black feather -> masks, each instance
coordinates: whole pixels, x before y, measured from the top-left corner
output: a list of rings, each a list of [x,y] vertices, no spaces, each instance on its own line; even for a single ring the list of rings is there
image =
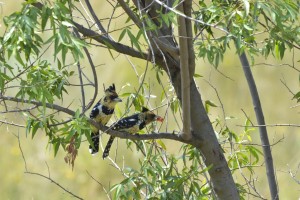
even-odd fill
[[[115,130],[120,130],[129,128],[135,126],[139,121],[139,114],[134,114],[134,115],[123,118],[116,123],[113,128]]]
[[[94,146],[90,145],[89,144],[90,153],[93,154],[97,153],[99,150],[99,132],[95,132],[97,133],[91,133],[91,137],[93,145]]]
[[[107,115],[110,115],[114,113],[114,109],[109,109],[108,107],[104,106],[102,106],[102,112]]]
[[[141,130],[146,126],[146,122],[144,120],[139,126],[140,131]]]
[[[99,113],[98,105],[99,107],[100,103],[100,100],[93,108],[90,114],[90,118],[92,119],[96,117]]]
[[[149,109],[145,107],[142,107],[142,112],[144,113],[148,111],[149,111]]]

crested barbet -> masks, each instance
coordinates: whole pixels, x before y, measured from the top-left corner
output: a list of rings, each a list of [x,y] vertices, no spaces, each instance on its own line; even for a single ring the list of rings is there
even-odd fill
[[[123,118],[117,122],[113,125],[112,126],[112,130],[122,131],[123,132],[127,132],[131,134],[134,134],[146,127],[146,125],[150,124],[151,122],[158,121],[163,122],[163,118],[159,116],[154,114],[153,112],[148,110],[147,108],[143,107],[142,112]],[[113,142],[115,138],[114,136],[110,136],[103,153],[103,159],[105,159],[109,154],[110,149]]]
[[[98,102],[93,108],[90,114],[90,118],[94,120],[94,121],[103,125],[106,125],[112,116],[114,112],[115,107],[117,103],[122,102],[117,93],[116,94],[115,85],[113,84],[105,90],[105,94]],[[90,153],[93,154],[97,153],[99,150],[99,131],[95,126],[91,126],[92,131],[91,136],[92,141],[93,145],[90,145],[89,148]]]

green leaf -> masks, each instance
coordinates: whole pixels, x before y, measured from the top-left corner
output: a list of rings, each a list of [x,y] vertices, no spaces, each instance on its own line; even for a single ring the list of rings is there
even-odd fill
[[[26,125],[26,136],[29,134],[32,127],[33,121],[31,118],[27,118]],[[25,113],[22,114],[28,117],[29,116]]]
[[[13,28],[10,28],[8,32],[4,35],[3,39],[3,43],[6,43],[12,36],[15,32],[15,27],[11,27]]]
[[[119,37],[118,42],[120,42],[123,38],[125,35],[127,31],[127,29],[123,29]]]
[[[193,76],[195,78],[204,77],[202,75],[198,74],[195,73]]]
[[[211,101],[210,100],[206,100],[205,103],[205,107],[207,114],[209,112],[209,108],[212,107],[219,107]]]
[[[167,149],[163,141],[159,139],[155,141],[165,150],[167,150]]]
[[[53,144],[54,150],[54,158],[56,156],[60,146],[60,140],[56,140]]]
[[[293,97],[293,99],[296,99],[298,103],[300,100],[300,91],[296,93]]]
[[[34,122],[32,126],[32,131],[31,129],[32,133],[32,137],[33,139],[38,129],[39,127],[40,129],[40,123],[42,122],[37,121],[35,122]]]

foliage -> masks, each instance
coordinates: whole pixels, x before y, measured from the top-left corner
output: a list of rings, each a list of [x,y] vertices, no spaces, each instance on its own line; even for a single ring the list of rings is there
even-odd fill
[[[300,28],[298,23],[293,23],[298,21],[299,8],[296,1],[282,1],[278,0],[276,1],[213,1],[209,4],[204,1],[199,1],[200,9],[194,11],[195,17],[199,22],[195,24],[194,30],[196,35],[198,36],[195,42],[199,57],[205,58],[212,64],[217,67],[222,60],[225,52],[230,46],[233,40],[239,52],[248,51],[252,57],[259,54],[269,57],[270,53],[278,59],[282,59],[287,48],[299,47],[300,43],[299,32]],[[215,25],[223,30],[216,33],[212,30]],[[207,22],[205,25],[201,21]]]
[[[125,172],[128,177],[118,184],[112,187],[111,190],[115,190],[114,199],[126,199],[130,198],[139,199],[144,195],[143,198],[152,199],[183,199],[181,198],[190,199],[209,199],[210,193],[209,181],[207,180],[206,173],[209,168],[202,167],[199,151],[189,145],[182,145],[183,153],[180,157],[175,157],[172,155],[167,155],[165,151],[152,142],[144,143],[144,144],[148,150],[144,158],[139,161],[140,169],[136,170],[131,168],[126,168]],[[153,154],[152,151],[158,151],[158,154]]]
[[[44,109],[39,109],[39,113],[35,116],[31,117],[24,113],[28,118],[27,123],[27,133],[34,137],[38,129],[42,129],[49,138],[49,142],[53,144],[55,156],[61,144],[64,147],[77,132],[77,148],[79,148],[82,135],[88,135],[89,131],[86,125],[87,121],[77,111],[73,120],[65,124],[62,128],[52,125],[60,123],[57,117],[57,113],[46,108],[47,103],[53,103],[57,100],[63,100],[64,93],[68,94],[66,87],[68,84],[68,79],[74,75],[73,67],[65,64],[69,51],[73,57],[73,63],[75,63],[83,56],[81,52],[85,42],[71,34],[70,29],[72,26],[70,15],[70,9],[66,7],[67,1],[58,1],[51,7],[46,6],[41,10],[34,6],[29,2],[24,4],[22,10],[3,19],[7,28],[7,32],[1,40],[0,75],[1,76],[0,87],[3,95],[11,88],[16,86],[12,85],[18,83],[17,91],[15,97],[21,100],[34,100],[42,103]],[[52,63],[46,54],[50,46],[53,46],[54,52]],[[50,35],[45,33],[51,31]],[[57,56],[61,54],[61,59]]]

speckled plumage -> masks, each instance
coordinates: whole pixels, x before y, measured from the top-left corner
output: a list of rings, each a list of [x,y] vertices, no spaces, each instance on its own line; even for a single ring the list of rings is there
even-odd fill
[[[94,121],[103,125],[106,125],[114,112],[115,107],[118,102],[122,102],[120,98],[118,98],[118,94],[115,91],[115,86],[114,84],[104,91],[106,92],[105,93],[104,97],[100,99],[98,103],[94,106],[90,114],[90,118],[94,120]],[[96,127],[92,126],[91,129],[92,129],[91,138],[92,138],[93,146],[91,144],[89,147],[90,153],[93,154],[97,153],[99,150],[99,131]]]
[[[163,121],[163,118],[154,114],[154,113],[150,111],[146,108],[143,108],[142,112],[123,118],[116,123],[112,128],[114,130],[122,131],[127,132],[133,134],[137,133],[138,131],[143,129],[145,126],[154,121]],[[103,155],[103,159],[107,157],[109,154],[110,149],[115,137],[111,136],[104,150]]]

